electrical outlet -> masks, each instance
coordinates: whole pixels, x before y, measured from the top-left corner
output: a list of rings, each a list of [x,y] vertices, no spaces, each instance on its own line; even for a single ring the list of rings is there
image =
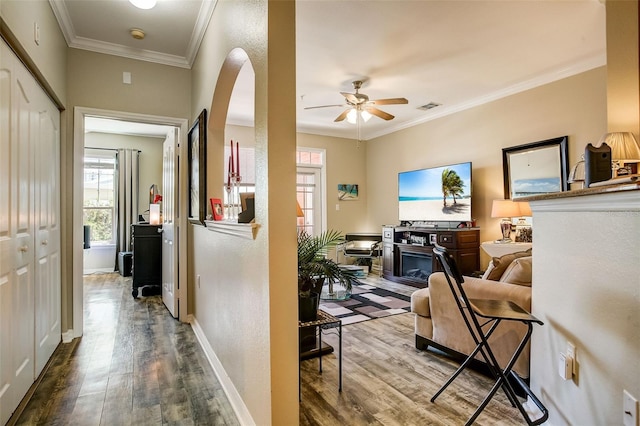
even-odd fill
[[[638,403],[637,399],[632,396],[627,390],[623,390],[623,426],[638,426]]]

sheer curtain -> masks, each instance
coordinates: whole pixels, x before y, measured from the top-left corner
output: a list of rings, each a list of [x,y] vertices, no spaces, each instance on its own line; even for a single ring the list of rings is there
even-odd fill
[[[139,180],[139,151],[136,149],[118,149],[116,160],[116,175],[117,183],[115,193],[116,219],[116,248],[115,271],[119,271],[119,263],[118,258],[120,252],[132,251],[131,231],[131,224],[138,222]]]

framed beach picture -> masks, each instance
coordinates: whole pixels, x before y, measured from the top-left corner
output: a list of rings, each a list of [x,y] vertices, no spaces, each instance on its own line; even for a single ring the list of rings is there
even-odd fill
[[[567,177],[568,165],[568,137],[564,136],[547,140],[512,147],[503,149],[503,161],[504,195],[505,199],[515,199],[549,193],[559,192],[568,190]]]
[[[206,109],[203,109],[188,133],[188,158],[189,208],[188,217],[190,222],[197,224],[203,224],[206,217],[207,208],[206,201]]]
[[[338,199],[342,201],[357,200],[358,198],[358,184],[338,184]]]

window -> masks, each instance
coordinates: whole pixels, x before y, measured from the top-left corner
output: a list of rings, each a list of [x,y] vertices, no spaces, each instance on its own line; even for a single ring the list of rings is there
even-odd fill
[[[84,225],[90,226],[90,240],[92,244],[115,244],[115,194],[114,181],[116,160],[115,153],[108,152],[96,154],[97,150],[85,151],[84,170],[84,187],[83,220]]]
[[[324,161],[325,153],[324,149],[299,148],[296,153],[297,171],[297,200],[305,216],[297,218],[297,230],[303,229],[311,235],[319,234],[326,226],[326,209],[324,199],[325,176]],[[243,175],[240,185],[240,192],[255,192],[255,148],[241,148],[240,153],[241,170]],[[229,211],[229,200],[225,185],[223,189],[225,209]],[[227,146],[224,149],[224,158],[229,158],[231,148]],[[224,166],[224,181],[226,185],[228,173],[228,164]]]
[[[304,217],[297,217],[297,226],[298,230],[304,230],[310,235],[315,235],[320,233],[325,227],[325,216],[326,210],[323,206],[324,195],[324,150],[303,149],[297,150],[297,201],[302,210]]]

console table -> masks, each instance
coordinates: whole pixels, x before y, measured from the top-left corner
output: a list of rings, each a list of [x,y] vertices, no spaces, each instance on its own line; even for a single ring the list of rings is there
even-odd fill
[[[318,347],[322,349],[322,335],[325,330],[337,329],[337,334],[339,341],[339,351],[338,355],[339,369],[339,384],[338,391],[342,392],[342,325],[341,320],[323,311],[319,310],[317,312],[317,318],[315,321],[303,322],[298,323],[299,330],[312,329],[317,333],[318,339]],[[319,350],[317,356],[319,360],[319,373],[322,374],[322,361],[323,351]],[[300,377],[299,380],[299,398],[301,398],[300,387]],[[300,364],[301,360],[299,360],[299,372],[300,370]]]
[[[382,232],[383,248],[383,278],[420,288],[428,287],[428,276],[433,272],[442,270],[438,262],[432,255],[432,249],[435,244],[445,247],[454,258],[463,275],[471,275],[479,270],[480,265],[479,244],[480,235],[479,228],[433,228],[390,226],[384,226]]]

